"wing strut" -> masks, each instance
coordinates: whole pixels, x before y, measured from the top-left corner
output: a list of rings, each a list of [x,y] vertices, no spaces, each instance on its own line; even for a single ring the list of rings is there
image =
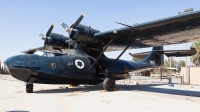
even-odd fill
[[[104,48],[99,55],[93,64],[90,69],[92,69],[95,64],[96,64],[98,60],[102,55],[111,43],[114,39],[113,37],[109,42]]]
[[[129,42],[128,46],[125,48],[117,58],[118,59],[114,59],[116,60],[108,67],[108,69],[112,67],[116,62],[123,54],[128,48],[131,44],[131,42]]]

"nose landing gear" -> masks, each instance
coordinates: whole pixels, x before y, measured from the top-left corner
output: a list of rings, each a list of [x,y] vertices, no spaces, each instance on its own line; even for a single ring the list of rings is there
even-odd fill
[[[33,83],[26,83],[26,92],[28,93],[32,93],[33,91]]]

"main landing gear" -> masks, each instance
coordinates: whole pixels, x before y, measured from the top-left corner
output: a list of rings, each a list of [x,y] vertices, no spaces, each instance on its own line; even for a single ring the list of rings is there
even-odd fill
[[[109,78],[105,78],[103,84],[103,86],[104,90],[109,91],[114,91],[116,88],[116,84],[114,79]]]
[[[33,91],[33,84],[31,83],[26,83],[26,92],[28,93],[32,93]]]

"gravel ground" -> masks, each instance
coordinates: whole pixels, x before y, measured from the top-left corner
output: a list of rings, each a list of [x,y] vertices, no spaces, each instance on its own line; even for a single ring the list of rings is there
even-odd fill
[[[38,84],[34,84],[34,93],[27,94],[25,91],[25,83],[17,80],[9,76],[0,75],[0,89],[1,87],[0,96],[0,112],[123,112],[121,111],[130,112],[159,112],[157,111],[168,112],[170,111],[175,112],[200,112],[200,86],[188,85],[174,84],[174,87],[168,86],[167,81],[160,82],[160,80],[153,79],[144,77],[132,77],[130,85],[124,85],[124,81],[117,81],[117,91],[113,92],[103,92],[102,88],[102,84],[94,86],[85,86],[69,88],[66,89],[66,85],[58,85]],[[136,80],[140,84],[134,85]]]

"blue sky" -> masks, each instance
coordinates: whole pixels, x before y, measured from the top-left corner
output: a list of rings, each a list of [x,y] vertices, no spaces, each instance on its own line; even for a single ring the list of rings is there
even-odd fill
[[[36,0],[32,1],[24,0],[0,0],[0,43],[1,47],[0,52],[0,59],[3,61],[9,57],[14,55],[21,54],[21,51],[42,46],[43,46],[43,42],[38,35],[40,33],[46,34],[46,32],[52,23],[56,24],[55,25],[53,32],[61,34],[68,36],[68,35],[60,25],[61,22],[64,22],[69,25],[73,24],[78,17],[83,13],[85,13],[85,17],[82,21],[81,24],[87,25],[92,27],[101,31],[111,30],[116,28],[125,27],[115,23],[115,22],[119,22],[131,25],[137,23],[141,23],[176,15],[177,15],[177,12],[183,11],[186,9],[193,7],[195,11],[200,10],[199,6],[200,2],[199,0],[191,0],[193,1],[185,0],[148,0],[128,0],[124,1],[116,0],[94,0],[96,1],[88,0],[50,0]],[[122,59],[131,60],[131,58],[128,54],[129,52],[134,53],[139,52],[143,52],[152,49],[148,48],[149,49],[137,49],[129,50],[120,58]],[[178,49],[185,49],[185,44],[180,45],[166,46],[165,49],[169,49],[173,50]],[[112,52],[105,54],[109,57],[116,57],[121,52]],[[189,47],[191,43],[189,43],[188,46]]]

